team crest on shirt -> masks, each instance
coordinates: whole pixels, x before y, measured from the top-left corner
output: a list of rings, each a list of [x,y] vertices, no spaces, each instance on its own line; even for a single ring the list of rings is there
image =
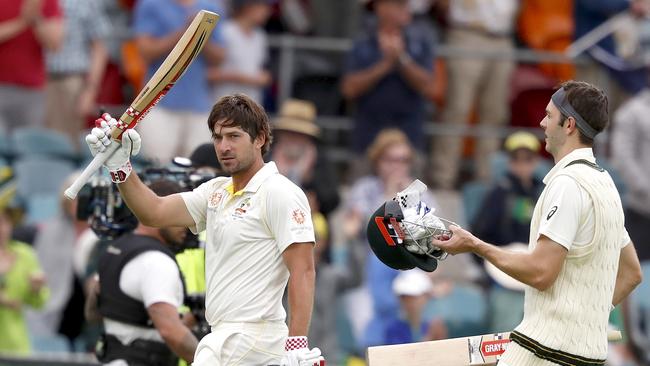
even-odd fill
[[[236,207],[232,215],[232,217],[236,219],[240,219],[244,217],[247,212],[250,208],[251,202],[250,204],[251,199],[252,198],[248,197],[244,199],[243,199],[241,203]]]
[[[305,214],[301,209],[297,209],[292,211],[292,217],[293,221],[300,225],[304,224],[306,215]]]
[[[209,207],[217,207],[218,205],[221,201],[223,197],[223,192],[219,191],[217,192],[215,192],[209,197],[208,204]]]

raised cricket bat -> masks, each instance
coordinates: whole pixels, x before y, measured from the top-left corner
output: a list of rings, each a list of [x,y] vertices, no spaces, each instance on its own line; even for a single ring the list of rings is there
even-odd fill
[[[118,143],[113,143],[103,153],[98,153],[71,186],[66,189],[65,196],[73,200],[83,186],[120,145],[123,132],[134,127],[147,113],[173,87],[175,83],[183,74],[190,64],[200,53],[219,19],[219,15],[208,11],[200,10],[175,46],[135,99],[119,119],[117,125],[111,132],[112,138]]]
[[[505,351],[509,343],[510,332],[457,338],[435,341],[383,346],[369,347],[367,351],[368,366],[400,366],[404,365],[435,366],[459,366],[482,365],[495,365],[499,358]],[[620,331],[608,331],[608,341],[616,341],[622,338]]]

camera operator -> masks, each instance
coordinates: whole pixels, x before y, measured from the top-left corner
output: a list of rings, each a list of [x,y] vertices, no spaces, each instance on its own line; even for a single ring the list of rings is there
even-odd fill
[[[96,352],[100,362],[113,366],[124,365],[135,366],[162,365],[178,365],[178,356],[191,363],[198,341],[190,330],[182,321],[177,311],[183,302],[185,288],[179,268],[174,258],[174,252],[183,245],[187,230],[182,227],[154,228],[139,224],[132,234],[126,234],[108,245],[100,254],[98,276],[97,296],[89,296],[86,305],[86,314],[89,320],[103,318],[105,333],[99,341]],[[177,183],[167,180],[159,180],[148,185],[159,197],[181,192],[181,188]]]

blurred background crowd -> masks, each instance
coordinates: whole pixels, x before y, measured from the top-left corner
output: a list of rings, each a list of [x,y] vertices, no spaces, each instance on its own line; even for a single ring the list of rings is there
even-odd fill
[[[8,0],[0,2],[0,341],[0,355],[31,355],[37,364],[89,364],[99,326],[84,319],[83,308],[95,272],[97,247],[106,238],[86,219],[96,213],[78,214],[78,202],[63,199],[62,190],[91,157],[82,139],[103,110],[119,116],[171,50],[198,9],[217,11],[222,16],[204,52],[139,126],[144,149],[134,163],[142,169],[182,170],[185,177],[209,167],[211,174],[220,174],[205,121],[212,105],[221,95],[245,93],[266,107],[274,124],[274,145],[267,159],[275,161],[280,171],[304,189],[310,201],[317,235],[317,291],[310,340],[321,348],[330,365],[362,365],[366,347],[511,330],[523,317],[523,287],[469,254],[450,257],[431,274],[392,271],[371,255],[365,240],[365,226],[371,213],[417,177],[430,185],[424,201],[440,215],[465,226],[487,242],[516,248],[527,242],[532,209],[543,187],[542,179],[553,164],[542,145],[543,133],[538,127],[555,87],[563,80],[576,79],[594,83],[609,93],[610,129],[597,139],[595,150],[600,165],[610,170],[625,199],[627,228],[635,244],[646,275],[650,279],[650,77],[650,3],[646,0]],[[646,282],[610,315],[612,326],[625,330],[625,341],[612,345],[609,363],[617,366],[650,365],[650,287]]]

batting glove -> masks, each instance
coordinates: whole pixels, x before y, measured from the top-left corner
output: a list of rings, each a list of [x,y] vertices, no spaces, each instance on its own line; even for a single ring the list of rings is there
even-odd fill
[[[281,362],[281,366],[325,366],[325,360],[321,353],[320,349],[318,348],[309,349],[307,337],[303,336],[299,337],[288,337],[286,341],[285,348],[286,353]]]
[[[141,138],[138,132],[133,129],[127,129],[122,135],[122,141],[121,145],[106,161],[104,165],[109,171],[112,181],[116,183],[121,183],[125,181],[133,170],[130,161],[130,157],[137,155],[141,147]],[[87,135],[85,139],[93,156],[106,150],[108,146],[114,143],[111,137],[111,130],[118,122],[107,113],[103,113],[102,118],[97,119],[95,122],[96,127],[92,129],[90,134]]]

